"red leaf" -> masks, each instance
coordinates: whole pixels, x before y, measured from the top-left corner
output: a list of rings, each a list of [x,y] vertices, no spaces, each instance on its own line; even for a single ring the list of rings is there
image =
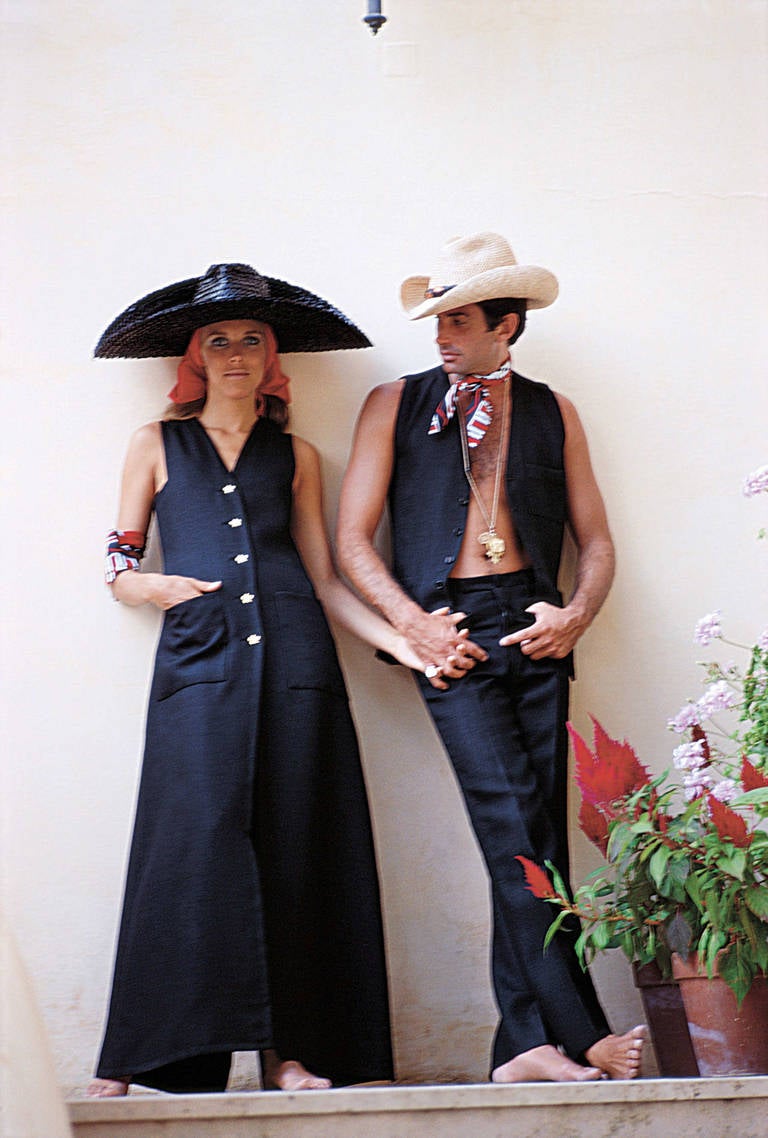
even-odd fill
[[[575,758],[575,777],[585,801],[597,807],[608,808],[614,803],[651,782],[650,772],[639,762],[633,749],[626,741],[620,742],[609,737],[598,721],[593,716],[595,752],[591,751],[569,722],[568,729],[573,742]]]
[[[541,899],[554,898],[556,894],[549,877],[543,869],[531,860],[518,854],[516,858],[523,867],[528,889],[537,897]]]
[[[567,727],[573,744],[575,764],[574,768],[575,780],[585,800],[593,801],[593,787],[595,779],[596,765],[596,759],[585,742],[575,729],[572,723],[568,722]]]
[[[736,847],[745,848],[750,846],[755,835],[748,832],[747,825],[744,819],[737,813],[721,802],[710,793],[707,793],[707,803],[710,815],[721,840],[730,840]]]
[[[702,755],[705,761],[703,765],[709,765],[711,761],[711,754],[707,736],[700,725],[694,724],[691,728],[691,739],[695,742],[700,742],[703,744],[702,751]]]
[[[595,751],[607,792],[614,796],[608,801],[613,801],[637,790],[651,782],[650,772],[639,761],[633,749],[626,740],[620,742],[609,737],[596,718],[591,716],[594,726],[594,737]]]
[[[600,850],[602,854],[606,857],[608,844],[608,818],[591,803],[582,798],[579,814],[579,824],[582,831]]]
[[[741,774],[741,782],[744,790],[748,791],[756,789],[760,789],[768,787],[768,778],[743,755],[742,761]]]

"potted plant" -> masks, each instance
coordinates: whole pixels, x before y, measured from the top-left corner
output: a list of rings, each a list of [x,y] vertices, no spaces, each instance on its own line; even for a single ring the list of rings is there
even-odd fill
[[[655,777],[640,763],[629,743],[613,740],[595,719],[592,750],[569,724],[575,755],[575,776],[582,795],[579,825],[606,857],[606,866],[590,874],[572,896],[552,865],[548,871],[521,857],[530,890],[559,909],[545,941],[546,945],[570,913],[580,918],[582,929],[576,947],[585,968],[596,953],[619,947],[632,962],[637,976],[650,967],[662,981],[678,977],[699,1070],[703,1074],[768,1073],[768,831],[768,628],[746,652],[746,665],[705,663],[705,693],[685,705],[668,726],[683,737],[667,769]],[[698,621],[694,638],[702,647],[724,639],[719,611]],[[768,490],[768,465],[748,477],[744,487],[748,496]],[[721,1038],[726,1025],[746,1030],[746,1041],[726,1046]],[[702,1009],[694,1007],[702,976],[707,986]],[[716,993],[724,995],[727,1006],[711,1015]],[[658,1056],[661,1048],[652,1017],[649,1024]],[[752,1010],[759,1016],[758,1027],[747,1027]]]

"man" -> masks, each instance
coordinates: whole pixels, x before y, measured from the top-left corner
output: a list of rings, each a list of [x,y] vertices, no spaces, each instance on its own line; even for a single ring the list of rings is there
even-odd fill
[[[613,545],[582,426],[570,400],[513,372],[509,346],[522,333],[528,309],[548,306],[557,297],[558,282],[546,269],[518,265],[505,238],[485,232],[448,242],[432,277],[411,277],[401,287],[402,304],[411,320],[435,315],[442,366],[374,389],[361,412],[340,502],[337,542],[340,566],[362,595],[405,635],[427,670],[416,678],[453,765],[490,875],[493,904],[493,980],[500,1016],[493,1052],[493,1081],[625,1079],[638,1075],[645,1029],[640,1025],[621,1037],[611,1033],[588,975],[581,970],[573,948],[576,930],[562,931],[544,953],[542,942],[553,913],[526,888],[517,855],[555,863],[567,881],[567,711],[572,649],[607,597],[614,571]],[[566,521],[578,548],[574,593],[564,606],[556,586]],[[387,501],[392,524],[393,566],[391,573],[373,543]]]

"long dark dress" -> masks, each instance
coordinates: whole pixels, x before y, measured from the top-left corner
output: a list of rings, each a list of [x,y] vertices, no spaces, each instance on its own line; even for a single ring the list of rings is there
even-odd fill
[[[268,420],[257,421],[232,472],[227,470],[201,424],[195,419],[161,424],[169,479],[154,501],[167,573],[223,581],[222,588],[167,610],[158,647],[147,720],[146,744],[105,1039],[97,1074],[118,1079],[196,1055],[270,1047],[340,1084],[392,1078],[388,1004],[378,883],[366,793],[344,684],[330,631],[289,532],[294,461],[291,439]]]

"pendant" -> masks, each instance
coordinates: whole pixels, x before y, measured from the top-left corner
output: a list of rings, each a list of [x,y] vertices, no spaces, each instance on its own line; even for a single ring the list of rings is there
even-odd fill
[[[496,565],[502,558],[506,550],[506,545],[504,539],[497,534],[494,529],[492,529],[479,535],[477,540],[485,546],[485,557]]]

